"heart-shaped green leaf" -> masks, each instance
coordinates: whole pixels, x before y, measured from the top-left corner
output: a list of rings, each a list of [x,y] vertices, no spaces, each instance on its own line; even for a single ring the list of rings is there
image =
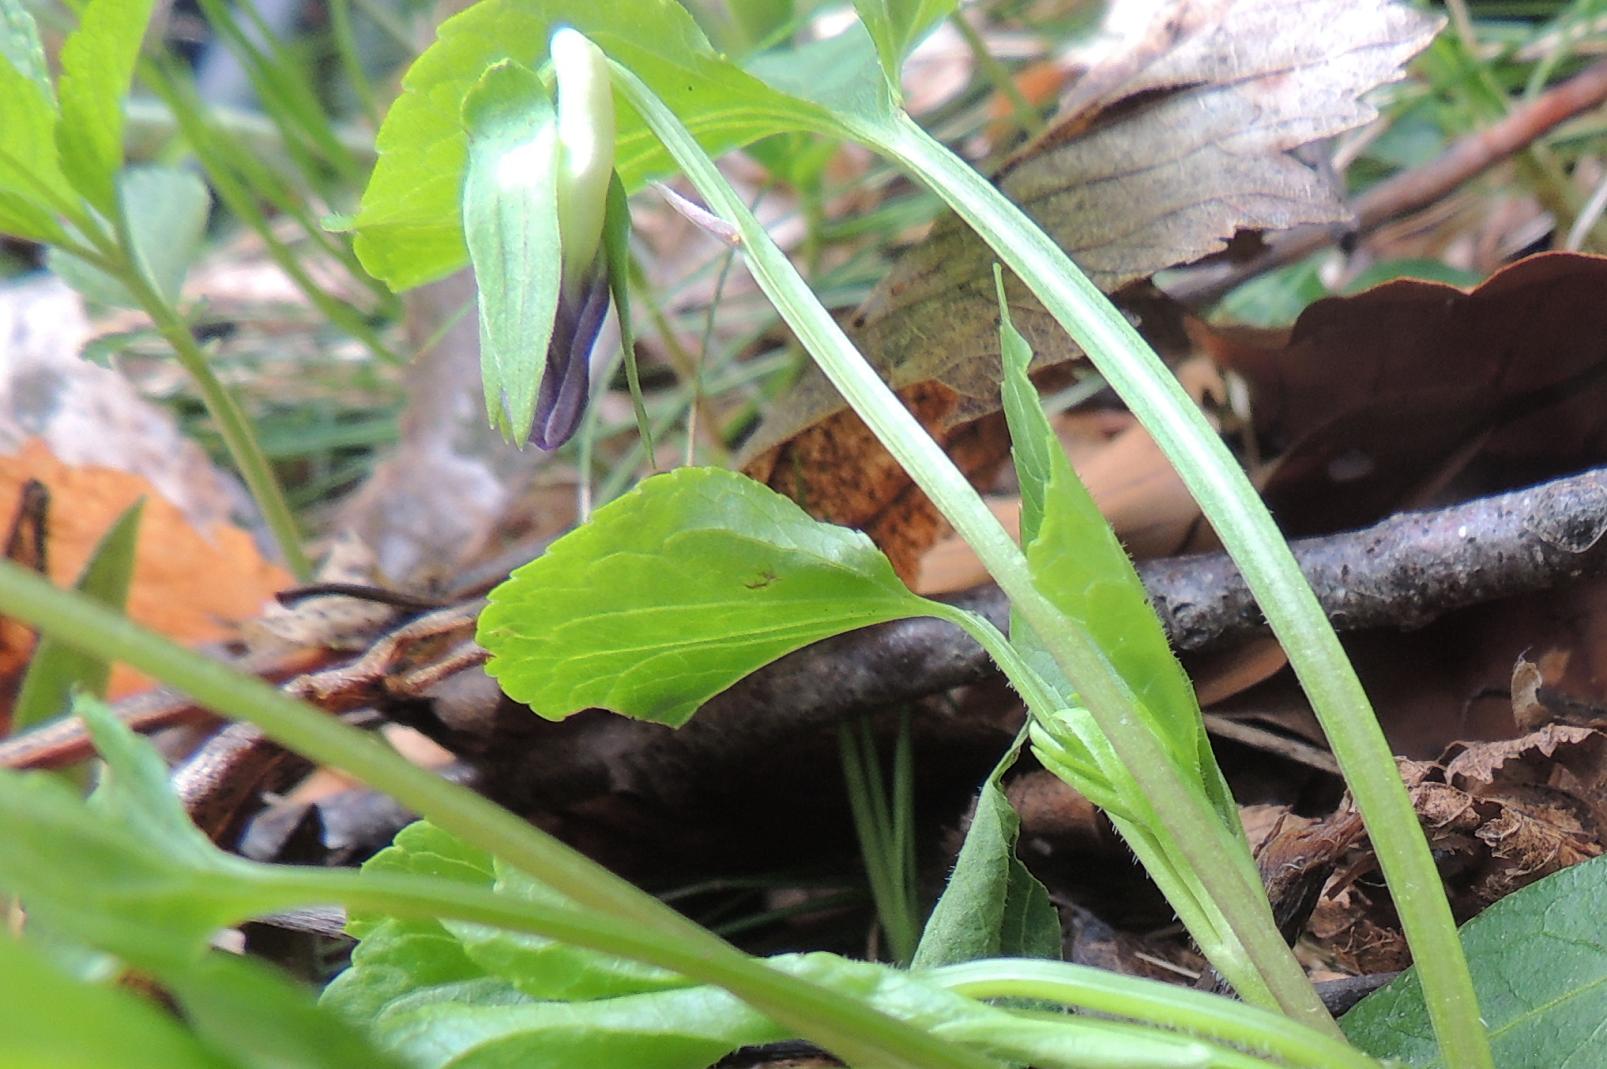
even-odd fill
[[[744,476],[714,468],[687,468],[650,478],[552,546],[493,592],[479,623],[479,640],[493,655],[488,669],[508,695],[555,719],[595,706],[675,726],[685,722],[704,701],[759,667],[816,640],[867,625],[926,613],[926,602],[904,588],[885,556],[861,533],[820,523],[791,501]]]
[[[461,120],[464,97],[488,67],[507,59],[536,69],[545,59],[551,34],[561,24],[577,29],[647,82],[709,147],[717,152],[791,129],[837,130],[836,120],[828,109],[775,89],[716,54],[684,8],[673,0],[597,0],[582,6],[567,0],[485,0],[440,25],[436,42],[421,55],[404,78],[404,91],[386,116],[376,140],[380,155],[355,221],[357,253],[367,269],[399,291],[421,284],[463,266],[467,253],[458,209],[467,156],[467,139]],[[635,114],[619,109],[615,164],[628,189],[671,168],[670,160]]]

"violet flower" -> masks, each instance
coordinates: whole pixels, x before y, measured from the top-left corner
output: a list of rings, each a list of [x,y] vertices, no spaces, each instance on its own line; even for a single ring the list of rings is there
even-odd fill
[[[598,256],[579,288],[579,297],[572,297],[566,280],[561,291],[552,333],[548,346],[545,371],[540,383],[530,441],[542,450],[554,450],[566,443],[576,432],[589,397],[589,369],[591,353],[610,304],[609,278],[604,257]]]

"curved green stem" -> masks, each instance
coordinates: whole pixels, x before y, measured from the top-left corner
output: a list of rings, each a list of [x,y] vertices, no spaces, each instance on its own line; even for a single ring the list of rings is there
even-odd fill
[[[867,143],[889,154],[931,186],[983,238],[1073,336],[1167,455],[1240,569],[1304,687],[1364,819],[1422,978],[1426,1001],[1446,1063],[1471,1069],[1493,1066],[1474,991],[1447,900],[1425,838],[1386,741],[1355,671],[1278,529],[1238,464],[1148,344],[1051,239],[995,187],[902,114],[892,123],[866,124],[858,131]]]
[[[920,973],[923,980],[978,999],[1015,998],[1048,1001],[1080,1009],[1178,1029],[1278,1055],[1295,1065],[1324,1069],[1377,1069],[1377,1062],[1327,1033],[1290,1022],[1280,1015],[1190,989],[1063,962],[1015,960],[985,960],[950,966]]]
[[[251,495],[256,502],[292,574],[302,582],[311,577],[312,567],[305,551],[299,526],[247,416],[211,368],[211,363],[180,313],[145,281],[139,270],[120,251],[112,261],[118,266],[117,277],[143,309],[177,356],[180,364],[195,383],[202,400]]]
[[[652,964],[728,991],[782,1026],[854,1062],[912,1069],[1000,1069],[999,1064],[877,1010],[860,999],[786,973],[719,942],[722,951],[713,954],[699,942],[577,910],[509,897],[479,887],[452,887],[438,879],[399,874],[278,867],[253,877],[267,911],[330,903],[396,917],[449,918],[544,936],[569,944]]]

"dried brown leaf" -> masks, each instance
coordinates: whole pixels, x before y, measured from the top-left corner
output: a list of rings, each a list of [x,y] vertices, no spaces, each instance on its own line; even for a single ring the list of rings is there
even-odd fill
[[[1189,0],[1165,6],[1156,18],[1073,87],[1073,100],[1053,127],[1010,159],[995,179],[1108,291],[1220,249],[1236,231],[1342,221],[1347,209],[1328,177],[1296,156],[1298,147],[1361,124],[1374,114],[1361,94],[1400,75],[1400,65],[1430,40],[1436,21],[1392,0],[1360,0],[1342,5],[1300,0]],[[990,274],[994,256],[970,230],[950,217],[898,265],[849,324],[863,352],[949,448],[969,451],[960,466],[975,476],[1003,456],[997,436],[964,445],[954,430],[998,411],[997,311]],[[938,529],[933,519],[918,519],[907,536],[874,521],[902,498],[908,482],[850,415],[825,378],[812,372],[772,412],[742,454],[750,471],[827,519],[866,527],[897,543],[919,543]],[[1009,287],[1012,316],[1035,350],[1037,368],[1063,363],[1081,354],[1053,320],[1013,279]],[[907,571],[914,562],[893,554]]]
[[[1247,380],[1257,431],[1271,441],[1291,443],[1262,487],[1287,534],[1319,533],[1356,526],[1432,499],[1440,487],[1478,458],[1486,475],[1481,490],[1508,489],[1607,458],[1607,360],[1600,343],[1607,330],[1607,257],[1551,252],[1516,262],[1469,292],[1436,282],[1400,279],[1352,297],[1321,300],[1302,313],[1286,344],[1254,345],[1225,336],[1208,343],[1221,363]],[[1601,537],[1597,531],[1564,533],[1568,539]]]

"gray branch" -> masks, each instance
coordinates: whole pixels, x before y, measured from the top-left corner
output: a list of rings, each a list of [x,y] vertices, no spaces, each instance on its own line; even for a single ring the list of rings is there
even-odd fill
[[[1363,530],[1295,540],[1292,551],[1330,620],[1341,630],[1418,627],[1453,609],[1554,586],[1607,570],[1607,470],[1597,470],[1439,510],[1400,514]],[[920,619],[879,626],[823,642],[791,655],[738,686],[767,703],[803,701],[855,708],[877,707],[976,681],[992,671],[985,653],[954,626],[936,620]],[[1139,564],[1140,577],[1175,647],[1186,652],[1224,645],[1262,632],[1266,624],[1239,570],[1225,553],[1161,558]],[[998,588],[985,585],[949,599],[1006,626],[1009,606]]]
[[[849,713],[883,708],[982,680],[996,671],[983,651],[952,624],[926,618],[883,624],[828,639],[782,658],[710,700],[690,723],[676,731],[604,714],[583,715],[558,726],[538,721],[523,708],[496,695],[495,685],[481,676],[459,679],[460,693],[435,703],[435,715],[465,736],[492,741],[488,751],[512,759],[515,782],[550,799],[583,797],[606,790],[626,790],[663,801],[766,754],[806,731],[836,722]],[[1293,549],[1325,610],[1340,628],[1416,627],[1454,608],[1557,585],[1607,569],[1607,468],[1441,510],[1399,515],[1365,530],[1295,541]],[[1139,571],[1172,639],[1182,650],[1202,649],[1258,633],[1265,625],[1240,574],[1223,553],[1146,561]],[[1006,627],[1009,606],[991,585],[946,598]]]

